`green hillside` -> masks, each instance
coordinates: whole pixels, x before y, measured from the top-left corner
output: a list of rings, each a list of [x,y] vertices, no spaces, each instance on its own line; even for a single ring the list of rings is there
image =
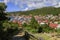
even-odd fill
[[[37,15],[41,14],[42,15],[51,14],[55,15],[60,14],[60,8],[50,7],[46,7],[42,8],[33,10],[25,11],[11,12],[6,12],[10,14],[8,15],[12,14],[16,14],[23,15],[27,15],[32,14],[33,15]]]

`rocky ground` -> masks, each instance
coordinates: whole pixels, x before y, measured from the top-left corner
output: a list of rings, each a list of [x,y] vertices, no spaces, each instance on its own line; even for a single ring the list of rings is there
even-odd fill
[[[36,34],[31,34],[34,36],[30,36],[29,40],[60,40],[60,34],[54,33],[34,33]],[[22,34],[19,33],[18,35],[14,36],[14,40],[27,40],[26,38],[27,36],[27,39],[29,34],[25,36],[23,32]],[[23,35],[24,35],[24,36],[23,37]]]

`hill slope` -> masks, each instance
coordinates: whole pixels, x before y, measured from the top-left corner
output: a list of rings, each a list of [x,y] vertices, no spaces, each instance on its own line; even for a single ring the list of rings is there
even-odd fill
[[[33,15],[37,15],[41,14],[42,15],[51,14],[55,15],[60,14],[60,8],[49,7],[46,7],[38,9],[28,11],[24,11],[12,12],[7,12],[10,14],[16,14],[23,15],[27,15],[32,14]]]

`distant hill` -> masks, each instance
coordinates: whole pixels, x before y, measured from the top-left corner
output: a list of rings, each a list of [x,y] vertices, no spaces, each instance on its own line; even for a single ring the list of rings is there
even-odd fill
[[[51,14],[55,15],[60,14],[60,8],[50,7],[46,7],[38,9],[27,11],[22,11],[12,12],[8,12],[7,11],[8,15],[13,14],[17,15],[15,14],[22,15],[30,15],[28,14],[37,15],[44,15]]]

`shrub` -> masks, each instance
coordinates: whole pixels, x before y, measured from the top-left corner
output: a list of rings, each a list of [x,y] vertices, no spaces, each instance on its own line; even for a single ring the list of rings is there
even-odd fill
[[[1,26],[0,31],[0,36],[1,40],[7,40],[11,39],[12,36],[17,34],[18,32],[18,24],[10,23],[9,22],[5,20],[6,21],[1,21],[2,25],[1,23],[0,28]],[[7,37],[7,35],[8,35],[8,36]]]
[[[28,24],[24,23],[23,25],[24,29],[28,31],[28,32],[35,33],[37,32],[37,29],[33,28]]]
[[[56,29],[56,32],[59,33],[60,33],[60,28]]]
[[[42,25],[41,25],[38,30],[38,32],[41,32],[39,33],[44,32],[48,32],[46,33],[53,32],[55,30],[51,28],[46,24]]]

